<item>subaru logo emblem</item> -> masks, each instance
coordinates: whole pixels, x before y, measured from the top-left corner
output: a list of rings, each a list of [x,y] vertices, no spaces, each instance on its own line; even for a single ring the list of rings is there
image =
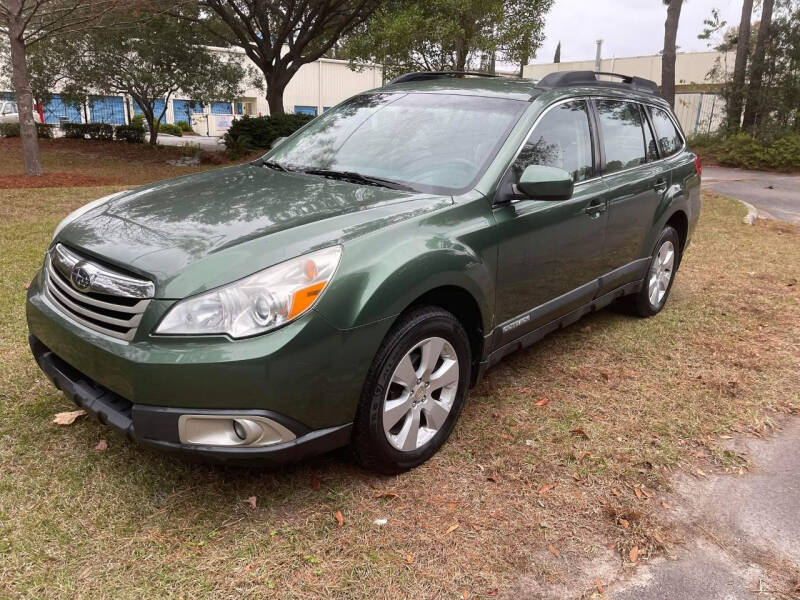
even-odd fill
[[[83,265],[83,263],[79,263],[73,267],[70,277],[70,280],[73,286],[78,290],[82,292],[87,292],[90,290],[94,277]]]

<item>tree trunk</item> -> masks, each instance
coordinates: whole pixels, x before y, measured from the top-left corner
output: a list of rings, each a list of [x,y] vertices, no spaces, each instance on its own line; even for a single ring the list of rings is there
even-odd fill
[[[683,0],[669,0],[665,25],[664,47],[662,57],[662,82],[661,89],[662,95],[674,108],[675,100],[675,74],[676,52],[676,42],[679,23]]]
[[[462,37],[457,41],[456,52],[456,59],[454,67],[454,71],[465,71],[468,52],[468,45],[466,40]]]
[[[148,124],[149,130],[149,144],[154,147],[157,143],[158,131],[158,127],[159,121],[157,121],[154,114],[154,110],[150,109],[150,110],[144,109],[143,113]]]
[[[753,5],[753,0],[744,0],[739,30],[732,86],[727,107],[727,114],[728,128],[733,131],[739,130],[741,125],[742,111],[744,107],[745,83],[747,66],[750,50],[751,24]]]
[[[25,174],[31,176],[41,176],[43,172],[40,156],[36,126],[33,115],[33,102],[26,62],[26,49],[23,39],[22,24],[14,22],[19,0],[8,3],[11,15],[9,25],[9,36],[12,67],[12,78],[14,90],[17,98],[21,139]]]
[[[267,84],[266,97],[271,115],[278,114],[282,114],[286,112],[284,105],[284,94],[286,86],[293,76],[296,71],[287,69],[284,73],[273,72],[264,74]]]
[[[769,41],[774,0],[764,0],[760,26],[755,50],[753,55],[749,87],[742,125],[743,129],[755,134],[755,129],[760,116],[762,86],[765,67],[766,49]]]

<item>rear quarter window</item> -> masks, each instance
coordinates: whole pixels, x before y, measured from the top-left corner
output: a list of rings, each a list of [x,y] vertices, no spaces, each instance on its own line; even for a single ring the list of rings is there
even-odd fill
[[[671,156],[679,152],[683,146],[683,140],[681,135],[674,123],[666,111],[653,107],[649,108],[652,121],[655,128],[658,141],[663,157]]]

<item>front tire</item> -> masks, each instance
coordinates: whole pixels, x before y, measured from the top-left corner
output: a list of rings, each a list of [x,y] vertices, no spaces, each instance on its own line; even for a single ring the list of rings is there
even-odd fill
[[[450,313],[437,307],[420,307],[401,317],[389,333],[376,354],[366,380],[354,423],[352,449],[356,459],[365,468],[385,474],[396,474],[418,466],[428,460],[447,440],[463,408],[471,375],[471,352],[468,337],[461,323]]]

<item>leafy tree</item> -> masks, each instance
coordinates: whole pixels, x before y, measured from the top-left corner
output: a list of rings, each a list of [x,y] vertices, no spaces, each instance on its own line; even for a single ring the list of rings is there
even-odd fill
[[[681,12],[684,0],[662,0],[667,7],[667,18],[665,24],[665,29],[664,46],[662,56],[662,79],[661,92],[663,97],[673,106],[675,102],[675,69],[677,48],[676,43]]]
[[[150,131],[149,142],[155,145],[158,134],[158,122],[162,120],[170,99],[178,91],[199,102],[215,100],[232,100],[241,93],[240,87],[246,71],[237,60],[225,60],[199,43],[195,28],[191,23],[161,14],[150,14],[148,18],[139,20],[122,30],[114,31],[99,29],[85,33],[75,42],[79,48],[79,59],[67,70],[70,80],[64,91],[74,97],[84,97],[89,90],[93,93],[131,96],[141,109]],[[163,109],[159,112],[156,108],[158,101],[163,101]]]
[[[98,21],[122,4],[122,0],[93,0],[89,2],[82,0],[0,0],[0,34],[7,36],[9,43],[13,89],[17,97],[20,119],[20,135],[22,142],[24,169],[27,175],[38,176],[43,173],[33,113],[33,99],[29,75],[27,54],[32,48],[49,40],[56,34],[81,30],[98,25]]]
[[[267,99],[271,115],[284,112],[283,96],[286,87],[301,66],[319,59],[332,49],[339,39],[364,23],[385,0],[198,0],[199,11],[189,5],[178,13],[184,18],[202,24],[208,34],[223,45],[240,47],[262,72],[267,86]]]
[[[372,61],[383,64],[386,74],[390,77],[403,72],[418,70],[465,70],[471,68],[479,56],[499,54],[505,60],[523,65],[528,63],[542,42],[545,15],[552,5],[552,0],[418,0],[410,2],[387,4],[377,11],[369,21],[350,34],[341,49],[353,62]]]

